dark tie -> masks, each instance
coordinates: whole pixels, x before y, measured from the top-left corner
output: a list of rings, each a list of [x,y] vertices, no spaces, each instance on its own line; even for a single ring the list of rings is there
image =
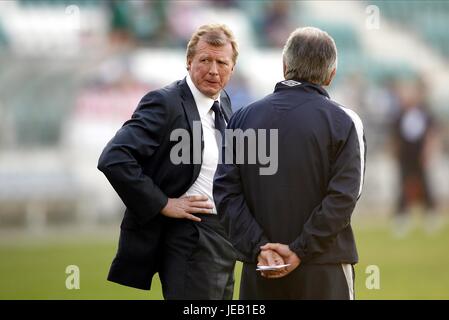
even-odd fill
[[[214,111],[215,115],[215,129],[219,130],[219,131],[221,134],[221,139],[222,137],[223,139],[226,126],[224,118],[218,101],[214,101],[213,105],[211,109]]]

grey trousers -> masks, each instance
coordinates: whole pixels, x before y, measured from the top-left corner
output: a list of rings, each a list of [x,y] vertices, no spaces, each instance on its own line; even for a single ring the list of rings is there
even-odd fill
[[[201,223],[183,219],[174,219],[170,222],[166,232],[162,263],[159,273],[162,285],[164,299],[185,299],[229,300],[233,298],[234,280],[234,270],[236,258],[235,250],[227,239],[216,215],[198,215],[202,219]]]

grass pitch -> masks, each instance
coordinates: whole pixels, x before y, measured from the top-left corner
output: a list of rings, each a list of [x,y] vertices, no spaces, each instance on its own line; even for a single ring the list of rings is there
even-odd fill
[[[153,288],[150,292],[125,287],[106,281],[107,272],[116,249],[118,230],[103,237],[83,235],[82,240],[76,233],[62,237],[42,236],[36,241],[32,239],[16,241],[13,236],[0,241],[0,299],[162,299],[161,287],[157,276],[153,282]],[[414,231],[402,239],[395,239],[386,225],[378,225],[369,227],[354,227],[361,261],[356,266],[356,299],[449,299],[449,227],[433,235],[428,235],[419,229]],[[65,270],[68,265],[77,265],[80,270],[80,289],[68,290],[65,285],[67,276]],[[371,284],[367,268],[371,265],[378,266],[380,273],[379,289],[369,289],[366,285],[367,280]],[[236,269],[236,283],[235,298],[238,297],[241,264]]]

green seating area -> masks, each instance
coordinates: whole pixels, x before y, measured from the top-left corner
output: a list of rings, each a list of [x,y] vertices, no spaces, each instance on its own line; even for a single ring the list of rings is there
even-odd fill
[[[6,36],[3,30],[3,28],[0,20],[0,50],[8,44],[8,41]]]
[[[61,131],[64,125],[64,121],[72,110],[76,93],[74,89],[75,81],[72,73],[63,70],[57,71],[51,69],[51,61],[41,61],[38,65],[31,60],[17,59],[12,60],[5,56],[0,61],[2,68],[2,73],[0,77],[0,93],[3,111],[13,121],[11,125],[14,129],[16,142],[22,146],[51,146],[57,144],[61,136]]]
[[[47,6],[65,6],[76,5],[81,7],[85,7],[89,6],[96,7],[101,6],[103,1],[93,0],[19,0],[20,5],[24,7],[28,6],[32,7]]]
[[[449,1],[370,1],[370,3],[379,7],[380,11],[380,15],[386,17],[391,22],[415,33],[424,40],[431,46],[438,50],[444,57],[449,57]]]

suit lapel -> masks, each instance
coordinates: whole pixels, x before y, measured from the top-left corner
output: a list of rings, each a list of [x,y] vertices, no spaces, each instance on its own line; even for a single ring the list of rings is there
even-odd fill
[[[226,92],[223,90],[221,94],[220,101],[220,103],[222,107],[223,113],[224,113],[226,122],[228,123],[230,118],[232,115],[232,110],[230,100]]]
[[[191,144],[191,155],[190,159],[193,166],[193,173],[191,182],[191,186],[197,178],[199,174],[201,168],[202,158],[204,147],[203,134],[202,130],[202,126],[199,127],[201,134],[201,158],[197,161],[193,161],[194,151],[194,141],[195,135],[193,134],[194,128],[194,121],[202,122],[193,96],[188,86],[185,78],[180,82],[182,104],[188,123],[190,130],[190,135],[192,139]]]
[[[187,118],[188,122],[191,132],[193,132],[193,122],[196,121],[201,121],[199,113],[193,96],[189,88],[185,79],[183,79],[180,84],[181,90],[182,105]]]

